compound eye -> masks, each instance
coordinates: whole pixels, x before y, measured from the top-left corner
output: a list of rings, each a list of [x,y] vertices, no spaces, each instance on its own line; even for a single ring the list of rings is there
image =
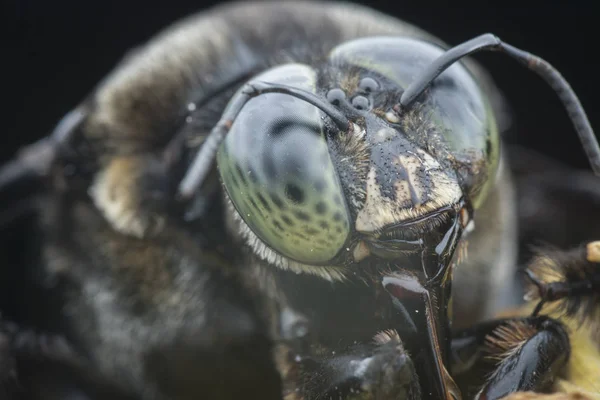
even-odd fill
[[[329,152],[322,112],[306,102],[284,94],[273,93],[259,96],[249,101],[238,116],[219,151],[218,162],[221,177],[228,196],[241,217],[251,230],[268,246],[278,253],[299,262],[314,265],[326,264],[336,256],[343,247],[349,234],[349,216],[340,183]],[[289,76],[305,71],[289,70],[282,75]],[[277,80],[272,77],[262,79],[273,82]]]

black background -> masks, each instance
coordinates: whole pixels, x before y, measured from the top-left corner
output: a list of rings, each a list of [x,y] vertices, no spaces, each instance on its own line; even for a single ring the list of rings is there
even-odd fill
[[[148,1],[4,0],[3,25],[8,31],[1,64],[8,68],[4,83],[5,88],[2,117],[4,125],[0,150],[0,159],[6,159],[20,146],[48,133],[61,116],[78,103],[113,66],[129,48],[142,43],[159,30],[179,18],[215,3],[189,0]],[[600,103],[595,91],[600,81],[597,62],[599,13],[594,11],[593,2],[484,2],[446,2],[436,0],[402,1],[376,1],[363,3],[421,26],[453,45],[484,32],[494,32],[507,42],[545,58],[561,71],[578,94],[594,127],[600,128],[600,117],[596,111]],[[491,72],[515,110],[517,133],[511,140],[526,144],[580,167],[588,167],[577,138],[557,98],[541,79],[506,56],[494,53],[476,55]]]

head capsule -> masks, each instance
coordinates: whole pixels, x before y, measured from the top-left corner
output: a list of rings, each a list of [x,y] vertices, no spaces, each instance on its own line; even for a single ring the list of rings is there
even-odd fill
[[[403,91],[420,71],[443,53],[443,49],[425,42],[407,38],[373,37],[345,43],[332,50],[327,61],[316,67],[299,64],[282,65],[267,71],[254,79],[299,89],[327,100],[351,122],[348,130],[339,130],[328,118],[327,112],[302,99],[283,93],[268,93],[249,99],[235,119],[218,153],[218,164],[225,188],[238,214],[262,243],[280,255],[302,264],[319,266],[346,265],[359,259],[366,242],[371,253],[388,258],[423,247],[421,236],[431,233],[445,232],[465,204],[476,208],[485,198],[487,188],[492,184],[498,161],[498,134],[493,116],[484,94],[464,66],[456,64],[442,74],[414,108],[403,114],[398,106]]]

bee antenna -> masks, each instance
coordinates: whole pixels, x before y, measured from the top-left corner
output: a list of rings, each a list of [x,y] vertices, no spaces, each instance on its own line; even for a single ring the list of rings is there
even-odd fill
[[[254,81],[247,83],[226,110],[221,118],[207,137],[179,185],[178,192],[179,198],[184,201],[191,199],[202,184],[213,166],[219,146],[225,138],[242,109],[249,100],[260,95],[271,93],[277,93],[286,94],[305,101],[326,113],[343,132],[349,129],[349,121],[340,110],[316,94],[298,88],[280,84]]]
[[[408,87],[401,97],[400,104],[403,109],[408,109],[417,97],[421,95],[433,81],[437,77],[445,70],[460,59],[473,53],[484,50],[499,51],[503,52],[514,58],[539,75],[553,88],[562,102],[578,134],[588,159],[595,174],[600,177],[600,147],[581,103],[569,84],[559,72],[549,63],[541,58],[502,42],[499,38],[492,34],[484,34],[448,50],[429,65]]]

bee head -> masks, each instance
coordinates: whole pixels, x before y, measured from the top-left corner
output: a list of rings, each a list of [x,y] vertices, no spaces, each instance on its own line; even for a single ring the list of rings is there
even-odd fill
[[[444,52],[441,48],[414,39],[378,37],[353,41],[335,48],[321,65],[290,64],[274,67],[253,79],[301,91],[318,100],[312,102],[284,93],[265,93],[249,100],[238,114],[218,151],[217,164],[230,206],[247,241],[258,256],[278,267],[335,279],[366,258],[397,259],[405,253],[416,253],[425,246],[423,238],[432,235],[439,241],[456,219],[464,226],[472,214],[461,210],[478,206],[485,197],[486,185],[496,172],[498,148],[497,129],[486,98],[464,66],[457,65],[446,72],[418,105],[405,112],[399,108],[401,95],[416,73]]]

